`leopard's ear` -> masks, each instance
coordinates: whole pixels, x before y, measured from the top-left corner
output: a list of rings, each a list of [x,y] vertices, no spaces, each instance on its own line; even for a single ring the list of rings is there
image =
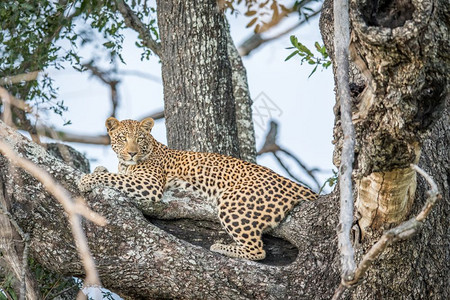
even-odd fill
[[[120,122],[115,118],[114,117],[110,117],[106,120],[105,125],[106,127],[108,132],[112,132],[111,131],[118,128]]]
[[[140,126],[145,130],[150,132],[154,125],[154,122],[153,118],[146,118],[140,122]]]

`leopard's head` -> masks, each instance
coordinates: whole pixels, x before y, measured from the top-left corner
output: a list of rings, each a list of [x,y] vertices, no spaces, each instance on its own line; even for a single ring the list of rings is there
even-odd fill
[[[153,138],[150,133],[155,121],[151,118],[147,118],[141,121],[129,120],[118,121],[115,117],[109,117],[105,123],[106,127],[111,140],[111,145],[121,163],[128,165],[133,165],[145,160],[151,153],[153,149]]]

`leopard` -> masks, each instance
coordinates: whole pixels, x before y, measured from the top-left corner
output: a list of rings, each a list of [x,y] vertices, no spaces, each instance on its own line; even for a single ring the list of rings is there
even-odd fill
[[[111,116],[105,123],[111,142],[111,146],[119,161],[118,173],[111,173],[101,168],[90,174],[84,174],[79,182],[79,187],[82,192],[88,192],[97,187],[108,187],[116,189],[134,200],[160,202],[166,189],[175,187],[199,193],[213,201],[221,226],[233,240],[233,244],[214,243],[209,250],[233,258],[240,258],[250,260],[263,260],[267,255],[263,248],[262,233],[277,226],[301,200],[312,201],[319,197],[314,191],[276,173],[269,168],[233,157],[215,153],[199,152],[172,149],[156,140],[151,133],[154,123],[153,118],[147,118],[141,121],[131,120],[118,120]]]

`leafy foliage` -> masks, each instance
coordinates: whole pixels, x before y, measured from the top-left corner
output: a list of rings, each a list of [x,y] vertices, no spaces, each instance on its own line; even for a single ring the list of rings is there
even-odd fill
[[[22,74],[34,71],[44,71],[50,68],[63,69],[65,64],[69,64],[78,71],[84,71],[83,60],[79,53],[80,47],[90,46],[97,50],[91,52],[93,56],[89,59],[101,59],[108,58],[112,63],[117,59],[124,63],[121,53],[124,39],[123,32],[126,28],[123,20],[117,10],[115,1],[84,0],[80,1],[74,0],[17,0],[17,1],[0,1],[0,57],[0,78]],[[38,80],[12,84],[6,87],[15,97],[28,101],[33,100],[35,104],[61,115],[68,109],[62,100],[57,101],[58,92],[49,76],[41,72]],[[131,6],[136,9],[137,16],[146,20],[148,30],[158,37],[156,25],[155,9],[147,5],[147,0],[133,0]],[[151,54],[143,45],[138,43],[143,50],[142,58],[148,59]]]
[[[65,28],[69,29],[73,26],[70,18],[66,17],[66,7],[46,0],[30,1],[19,0],[21,1],[2,1],[0,5],[0,18],[1,22],[0,41],[0,54],[3,59],[0,62],[0,77],[16,75],[39,70],[43,70],[50,66],[57,67],[59,62],[58,55],[60,47],[53,43],[55,39],[69,35],[67,30],[61,30]],[[51,81],[44,81],[40,83],[35,81],[31,82],[22,82],[8,88],[17,97],[24,99],[35,97],[39,97],[44,100],[55,98],[55,90],[52,88]]]
[[[254,27],[254,33],[261,33],[266,31],[280,22],[283,18],[292,13],[297,12],[300,19],[308,20],[309,17],[320,9],[320,7],[307,6],[313,2],[320,3],[324,0],[304,0],[290,1],[292,5],[286,5],[281,2],[286,2],[288,1],[270,0],[224,0],[219,2],[223,9],[230,9],[233,13],[236,9],[236,5],[245,4],[246,12],[243,14],[251,19],[246,27]]]
[[[293,34],[290,37],[291,44],[294,46],[286,49],[296,49],[284,60],[286,61],[297,55],[301,57],[301,65],[305,62],[311,65],[314,65],[314,69],[312,71],[309,75],[308,78],[312,76],[316,71],[318,66],[321,65],[323,69],[327,69],[331,65],[331,61],[326,51],[325,46],[322,46],[317,42],[314,43],[317,53],[318,51],[319,56],[315,56],[310,49],[300,42],[298,40]]]
[[[71,277],[62,276],[52,272],[50,272],[34,261],[33,259],[29,258],[28,261],[30,270],[36,280],[39,284],[39,292],[43,299],[53,299],[57,297],[60,299],[68,299],[68,295],[72,295],[81,288],[81,284]],[[17,284],[17,280],[12,273],[6,273],[2,281],[0,281],[0,300],[14,299],[15,300],[19,298],[14,288]],[[72,291],[72,294],[67,292]]]
[[[14,290],[13,286],[15,281],[15,279],[12,273],[5,274],[5,277],[4,277],[2,282],[0,282],[0,300],[4,300],[11,299],[16,300],[18,299],[17,295]]]

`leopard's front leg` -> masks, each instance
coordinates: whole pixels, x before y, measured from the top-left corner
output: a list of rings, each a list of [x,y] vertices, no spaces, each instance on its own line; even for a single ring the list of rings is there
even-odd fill
[[[132,175],[126,174],[118,174],[106,172],[104,169],[98,170],[91,174],[87,174],[82,176],[78,184],[80,191],[84,192],[88,192],[97,187],[110,187],[119,190],[131,198],[141,201],[161,201],[164,185],[160,180],[149,175],[145,176],[133,174]]]

